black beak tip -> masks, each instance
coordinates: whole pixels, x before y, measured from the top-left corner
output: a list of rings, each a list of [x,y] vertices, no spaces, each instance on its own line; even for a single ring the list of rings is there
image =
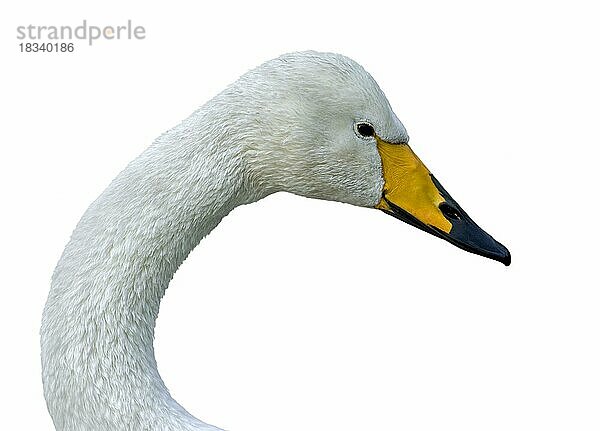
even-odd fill
[[[511,255],[508,249],[503,245],[499,243],[497,243],[498,249],[499,249],[494,255],[492,258],[502,263],[506,266],[510,266],[511,262]]]
[[[444,190],[443,195],[447,200],[445,205],[440,205],[440,209],[446,218],[451,221],[452,227],[450,232],[445,232],[434,226],[427,225],[405,210],[383,197],[390,208],[389,210],[384,209],[383,211],[390,215],[424,231],[445,240],[458,247],[469,252],[500,262],[507,266],[511,265],[511,255],[508,249],[502,244],[497,241],[478,226],[473,221],[451,198]],[[439,190],[443,190],[433,177]]]

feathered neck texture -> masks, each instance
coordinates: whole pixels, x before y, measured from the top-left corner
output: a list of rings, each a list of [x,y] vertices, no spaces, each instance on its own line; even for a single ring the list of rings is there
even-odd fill
[[[268,193],[255,184],[249,187],[249,177],[243,165],[242,145],[208,114],[210,104],[159,138],[124,170],[88,209],[77,226],[55,270],[41,328],[44,392],[57,430],[111,430],[140,429],[182,430],[211,428],[189,414],[171,398],[157,371],[153,348],[153,335],[160,301],[175,271],[199,241],[215,227],[235,206],[256,200]]]

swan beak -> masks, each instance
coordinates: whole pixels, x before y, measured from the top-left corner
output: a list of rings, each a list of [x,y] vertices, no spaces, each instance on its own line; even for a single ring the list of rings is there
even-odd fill
[[[511,257],[507,248],[493,238],[477,225],[440,184],[407,144],[395,144],[384,141],[377,137],[377,147],[382,159],[383,176],[385,181],[382,199],[376,207],[393,216],[422,230],[445,240],[464,250],[510,265]]]

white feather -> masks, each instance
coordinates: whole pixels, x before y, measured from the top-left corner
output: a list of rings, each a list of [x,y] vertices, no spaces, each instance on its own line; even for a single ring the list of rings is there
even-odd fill
[[[247,73],[173,129],[160,136],[146,151],[129,164],[86,211],[76,228],[56,268],[41,327],[41,343],[44,391],[50,413],[58,430],[194,430],[215,428],[194,418],[170,396],[156,368],[153,349],[154,328],[161,299],[173,275],[190,251],[236,206],[253,202],[275,192],[285,191],[308,197],[338,201],[373,208],[381,198],[383,183],[381,162],[374,140],[357,137],[354,126],[357,121],[370,121],[381,138],[392,141],[406,139],[406,132],[374,80],[358,63],[338,54],[305,52],[283,55]]]

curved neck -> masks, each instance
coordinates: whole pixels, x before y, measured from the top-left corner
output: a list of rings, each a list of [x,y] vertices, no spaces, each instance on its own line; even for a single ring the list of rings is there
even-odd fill
[[[205,429],[210,427],[189,414],[171,398],[157,371],[153,348],[154,328],[160,301],[175,271],[193,248],[236,206],[258,200],[261,196],[249,193],[240,155],[241,146],[234,142],[217,139],[197,144],[202,138],[196,131],[198,122],[207,120],[198,112],[161,137],[122,172],[84,214],[62,256],[55,271],[41,329],[44,390],[50,412],[58,430],[85,429]]]

